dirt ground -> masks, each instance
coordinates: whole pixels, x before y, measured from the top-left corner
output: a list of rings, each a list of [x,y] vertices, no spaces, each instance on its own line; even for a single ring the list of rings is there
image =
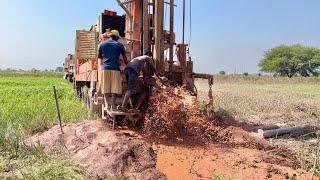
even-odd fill
[[[27,146],[41,146],[45,152],[60,148],[65,153],[69,154],[71,160],[89,173],[91,178],[106,178],[110,176],[127,176],[133,179],[239,179],[310,179],[311,174],[301,169],[301,165],[296,155],[288,149],[273,145],[263,139],[252,136],[253,126],[245,124],[238,124],[234,120],[219,116],[209,117],[199,114],[199,107],[196,99],[181,88],[168,88],[160,91],[155,91],[150,99],[149,105],[142,123],[142,127],[134,130],[126,127],[119,127],[114,131],[110,130],[108,123],[102,120],[86,121],[76,124],[71,124],[64,126],[64,133],[61,137],[59,127],[55,126],[48,131],[36,134],[24,141]]]
[[[167,175],[168,179],[287,179],[292,178],[303,179],[307,179],[311,176],[303,170],[295,170],[289,167],[265,162],[263,158],[273,158],[264,152],[263,152],[252,149],[237,147],[239,148],[231,148],[218,145],[211,145],[204,148],[193,148],[159,145],[154,147],[157,153],[157,167],[159,170]]]
[[[133,179],[217,179],[288,179],[286,178],[306,179],[310,177],[310,173],[298,168],[297,162],[275,154],[270,151],[247,147],[242,147],[242,145],[232,146],[222,143],[205,143],[197,142],[192,139],[186,140],[177,138],[175,139],[159,139],[155,142],[154,140],[147,139],[136,131],[120,129],[112,131],[110,127],[105,121],[99,120],[93,120],[64,126],[64,135],[61,135],[59,126],[55,126],[48,131],[36,134],[25,140],[25,144],[29,146],[39,146],[43,148],[46,153],[52,150],[61,150],[69,156],[76,166],[79,166],[88,172],[90,178],[101,178],[129,176]]]

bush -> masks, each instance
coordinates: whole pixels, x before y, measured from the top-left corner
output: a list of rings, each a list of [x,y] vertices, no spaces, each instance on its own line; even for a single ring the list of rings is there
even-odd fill
[[[219,74],[222,75],[226,75],[226,72],[224,71],[220,71]]]

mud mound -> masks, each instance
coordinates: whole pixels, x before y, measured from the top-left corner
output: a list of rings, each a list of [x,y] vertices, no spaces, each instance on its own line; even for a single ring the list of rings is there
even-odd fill
[[[149,108],[144,120],[144,134],[151,139],[159,140],[167,142],[173,139],[182,140],[188,145],[198,143],[206,144],[215,143],[231,147],[242,147],[267,151],[268,155],[261,161],[277,164],[295,169],[300,167],[299,158],[292,152],[285,148],[271,145],[269,142],[254,135],[246,130],[252,128],[247,125],[240,124],[231,119],[226,117],[216,116],[212,118],[205,116],[200,113],[198,103],[195,97],[190,95],[188,92],[181,88],[167,88],[153,93],[150,99]]]
[[[229,121],[221,122],[221,119],[215,118],[210,119],[199,112],[199,106],[195,97],[191,96],[188,92],[181,88],[168,88],[153,92],[149,104],[149,108],[145,118],[144,129],[145,134],[149,136],[165,137],[169,138],[184,137],[191,137],[204,142],[208,142],[208,140],[221,143],[228,145],[248,147],[262,149],[267,149],[272,146],[267,141],[259,139],[251,135],[246,131]]]
[[[53,150],[61,150],[69,155],[72,161],[77,165],[84,168],[89,173],[92,178],[106,178],[109,176],[129,176],[134,179],[166,179],[165,175],[157,170],[156,169],[156,155],[152,148],[145,142],[123,134],[123,133],[111,131],[103,121],[85,121],[78,124],[71,124],[63,127],[64,133],[65,134],[61,135],[59,126],[55,126],[43,133],[38,133],[27,139],[23,142],[28,146],[41,146],[46,153]]]

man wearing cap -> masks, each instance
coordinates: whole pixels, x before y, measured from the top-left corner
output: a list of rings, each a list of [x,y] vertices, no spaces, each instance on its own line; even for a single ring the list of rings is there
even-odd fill
[[[103,94],[104,94],[106,99],[111,96],[112,98],[111,107],[111,111],[115,110],[115,97],[117,94],[121,94],[121,86],[120,63],[120,55],[122,56],[125,63],[126,65],[127,63],[127,59],[124,45],[118,42],[118,41],[120,37],[119,32],[116,30],[111,30],[109,34],[110,39],[101,43],[99,46],[98,58],[101,63],[102,67],[102,79],[101,90]]]

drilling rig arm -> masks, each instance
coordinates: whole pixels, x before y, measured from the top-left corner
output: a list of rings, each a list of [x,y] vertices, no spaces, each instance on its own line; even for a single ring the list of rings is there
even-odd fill
[[[203,79],[207,79],[208,80],[208,84],[211,85],[213,84],[213,76],[209,74],[195,73],[194,73],[191,75],[195,78]]]

